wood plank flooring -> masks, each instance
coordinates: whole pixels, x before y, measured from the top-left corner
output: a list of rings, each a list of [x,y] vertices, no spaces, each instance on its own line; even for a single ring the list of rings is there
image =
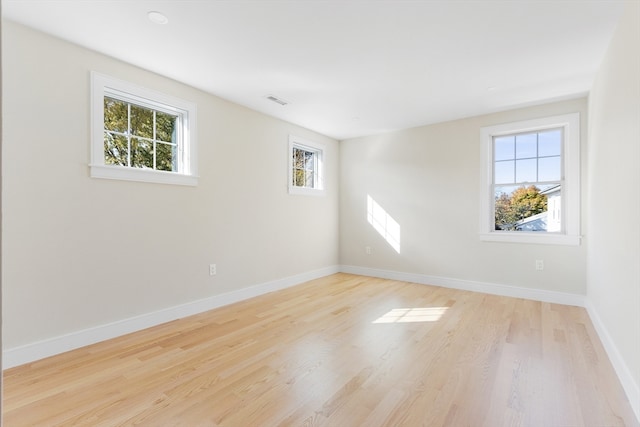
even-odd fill
[[[238,427],[267,426],[409,426],[639,426],[584,309],[415,284],[343,274],[335,275],[15,368],[4,372],[4,426],[215,426]]]

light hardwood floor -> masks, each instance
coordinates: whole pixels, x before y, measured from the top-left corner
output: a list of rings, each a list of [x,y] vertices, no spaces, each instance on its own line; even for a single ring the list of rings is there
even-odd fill
[[[4,426],[108,426],[131,425],[166,426],[342,426],[638,426],[635,417],[584,309],[415,284],[343,274],[338,274],[9,370],[4,375]]]

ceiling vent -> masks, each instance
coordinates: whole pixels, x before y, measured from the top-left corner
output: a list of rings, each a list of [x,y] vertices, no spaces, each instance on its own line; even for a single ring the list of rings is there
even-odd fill
[[[283,106],[284,106],[290,103],[286,101],[273,95],[266,95],[266,99],[267,99]]]

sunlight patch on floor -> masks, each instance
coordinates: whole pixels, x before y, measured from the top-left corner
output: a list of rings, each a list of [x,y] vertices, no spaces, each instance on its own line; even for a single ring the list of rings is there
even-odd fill
[[[426,322],[434,322],[440,320],[441,316],[447,311],[448,307],[427,307],[423,308],[401,308],[393,309],[388,312],[371,323],[377,324],[384,323],[403,323]]]

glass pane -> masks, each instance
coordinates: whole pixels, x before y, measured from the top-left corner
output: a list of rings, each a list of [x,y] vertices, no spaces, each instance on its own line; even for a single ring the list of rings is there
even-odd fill
[[[303,187],[304,187],[305,181],[305,175],[304,170],[295,169],[294,174],[294,183],[293,181],[294,186]]]
[[[306,172],[305,177],[305,187],[312,188],[314,188],[314,180],[315,174],[311,172]]]
[[[176,171],[176,149],[175,145],[159,143],[156,143],[156,169],[164,171]]]
[[[144,168],[153,168],[153,144],[148,141],[136,138],[131,138],[131,167]]]
[[[560,155],[555,157],[549,157],[541,158],[537,161],[539,161],[538,171],[539,181],[561,181],[561,159]]]
[[[127,137],[120,135],[115,135],[108,132],[104,132],[104,150],[105,164],[110,165],[128,166],[128,162],[127,158],[128,148]]]
[[[303,169],[304,167],[304,153],[301,149],[293,148],[293,168],[298,169]]]
[[[537,157],[537,134],[525,134],[516,136],[516,159],[532,158]]]
[[[177,116],[175,116],[161,112],[156,112],[156,139],[162,141],[176,143],[176,136],[175,132],[176,130]]]
[[[537,182],[537,163],[536,159],[528,159],[526,160],[516,160],[516,181],[521,183],[526,182]]]
[[[528,187],[500,186],[496,186],[494,194],[495,212],[495,229],[507,231],[548,231],[548,205],[547,196],[541,193],[539,188],[533,185]]]
[[[557,156],[561,155],[561,148],[562,132],[560,129],[556,129],[539,133],[539,156]]]
[[[496,161],[505,160],[509,160],[514,159],[515,149],[515,136],[507,136],[505,137],[498,137],[494,138],[494,156]]]
[[[107,97],[104,97],[104,129],[106,130],[118,132],[122,133],[126,133],[128,129],[128,118],[127,103],[122,101]]]
[[[131,104],[131,129],[132,135],[149,138],[153,138],[153,110]]]
[[[304,151],[304,164],[305,162],[304,168],[309,171],[313,171],[314,169],[314,153],[306,151]]]
[[[511,160],[512,161],[503,161],[495,162],[494,173],[494,182],[497,184],[501,184],[514,183],[514,172],[515,162]]]
[[[514,229],[516,220],[511,211],[510,204],[511,194],[519,187],[511,186],[496,186],[494,190],[495,222],[495,230],[511,231]]]
[[[562,221],[561,217],[562,213],[561,192],[561,185],[556,185],[546,191],[547,201],[547,232],[562,232]]]
[[[523,186],[517,185],[496,185],[494,189],[494,195],[496,198],[503,194],[506,194],[510,196],[515,190],[522,187]]]

